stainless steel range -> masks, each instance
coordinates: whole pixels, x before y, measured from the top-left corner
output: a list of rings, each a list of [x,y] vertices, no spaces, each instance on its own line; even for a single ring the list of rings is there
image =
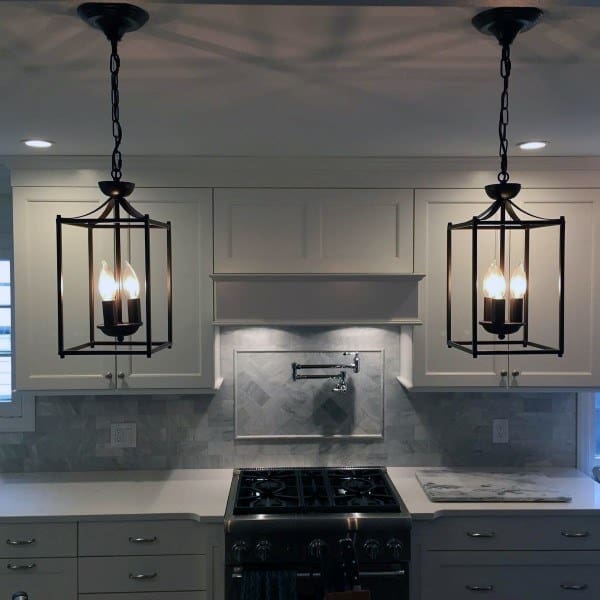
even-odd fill
[[[408,571],[410,555],[410,515],[393,486],[385,468],[309,468],[235,469],[226,511],[226,560],[227,600],[237,600],[248,597],[246,579],[282,573],[295,577],[295,594],[299,600],[322,600],[327,592],[357,589],[369,590],[372,600],[408,600]],[[253,600],[262,600],[259,592]]]

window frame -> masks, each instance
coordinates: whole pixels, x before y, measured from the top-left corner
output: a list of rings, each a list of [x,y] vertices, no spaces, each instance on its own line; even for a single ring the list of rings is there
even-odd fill
[[[0,402],[0,432],[28,432],[35,431],[35,395],[30,392],[23,392],[15,390],[13,386],[12,399],[8,402]],[[14,304],[14,261],[11,246],[7,247],[0,247],[0,260],[9,262],[10,268],[11,320],[11,363],[12,379],[13,385],[15,380],[14,349],[14,335],[15,327]],[[9,216],[11,216],[12,211],[9,211]]]
[[[600,455],[596,455],[596,445],[595,441],[596,435],[595,408],[596,391],[580,392],[577,397],[577,439],[578,469],[591,476],[593,467],[600,466]]]

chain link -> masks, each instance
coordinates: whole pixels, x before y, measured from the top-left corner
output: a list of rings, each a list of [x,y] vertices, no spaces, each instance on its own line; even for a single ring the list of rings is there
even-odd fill
[[[122,175],[122,155],[120,151],[120,146],[122,139],[122,128],[119,119],[119,96],[118,79],[120,67],[120,58],[118,54],[117,47],[118,41],[114,38],[111,42],[110,68],[111,80],[112,125],[112,133],[114,140],[114,148],[112,154],[112,165],[111,174],[114,181],[119,181]]]
[[[502,43],[502,52],[500,64],[500,74],[503,80],[503,88],[501,96],[501,103],[498,128],[500,143],[499,150],[499,154],[501,161],[501,169],[498,175],[499,182],[503,183],[508,182],[510,177],[507,169],[508,163],[507,155],[508,151],[507,128],[509,121],[508,95],[509,79],[511,71],[510,44]]]

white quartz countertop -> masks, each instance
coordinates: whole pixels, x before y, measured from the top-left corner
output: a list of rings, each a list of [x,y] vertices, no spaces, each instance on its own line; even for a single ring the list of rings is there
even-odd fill
[[[555,468],[533,469],[488,469],[478,468],[473,470],[478,472],[487,471],[492,479],[494,472],[535,473],[543,474],[550,478],[553,488],[573,499],[569,502],[433,502],[429,500],[415,476],[415,471],[429,467],[387,467],[390,477],[406,506],[414,519],[428,519],[444,515],[508,514],[515,512],[522,514],[560,514],[576,512],[580,514],[591,513],[600,514],[600,485],[591,478],[576,469]]]
[[[25,474],[0,474],[0,519],[28,518],[75,519],[100,518],[104,517],[143,518],[155,517],[188,518],[209,522],[222,522],[232,478],[232,469],[202,469],[194,470],[110,472]]]
[[[201,469],[195,470],[31,474],[0,474],[0,520],[7,520],[46,520],[138,518],[166,517],[173,518],[187,518],[216,523],[223,521],[232,475],[232,469]],[[560,514],[575,512],[582,514],[600,514],[600,484],[575,469],[540,469],[535,471],[552,478],[553,486],[572,497],[572,502],[514,503],[505,502],[445,503],[431,502],[425,494],[415,476],[416,467],[387,467],[392,481],[414,519],[429,519],[444,515],[509,514],[516,511],[522,514]],[[493,474],[494,469],[485,469]]]

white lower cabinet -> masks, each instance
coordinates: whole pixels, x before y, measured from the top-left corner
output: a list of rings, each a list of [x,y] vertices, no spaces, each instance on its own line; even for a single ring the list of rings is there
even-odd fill
[[[173,281],[173,347],[159,352],[152,357],[70,356],[60,359],[57,350],[56,216],[80,216],[96,208],[103,199],[99,189],[68,187],[62,188],[18,187],[13,189],[15,284],[15,351],[16,387],[20,390],[140,391],[161,389],[183,391],[209,390],[215,387],[215,350],[216,331],[212,323],[212,201],[212,191],[203,189],[136,189],[130,199],[141,212],[172,223]],[[71,346],[88,340],[87,255],[85,229],[65,226],[63,235],[65,320],[65,346]],[[166,340],[166,295],[153,295],[153,333]],[[153,250],[153,281],[160,281],[165,268],[165,236],[157,236],[151,240]],[[142,263],[140,246],[136,238],[132,236],[128,258],[134,265]],[[99,243],[95,251],[98,264],[103,251],[110,255],[110,239],[99,232]],[[96,314],[101,314],[99,299]]]
[[[585,516],[525,516],[515,514],[507,516],[473,517],[444,516],[428,521],[413,522],[413,548],[411,600],[459,600],[481,597],[499,600],[551,600],[567,598],[600,598],[600,518]]]
[[[131,593],[141,600],[161,600],[171,595],[180,600],[223,600],[224,591],[224,549],[223,542],[224,530],[221,524],[204,524],[190,520],[174,520],[168,521],[144,520],[142,521],[84,522],[79,524],[78,588],[81,600],[98,600],[100,594],[108,600],[116,593],[120,599]]]

